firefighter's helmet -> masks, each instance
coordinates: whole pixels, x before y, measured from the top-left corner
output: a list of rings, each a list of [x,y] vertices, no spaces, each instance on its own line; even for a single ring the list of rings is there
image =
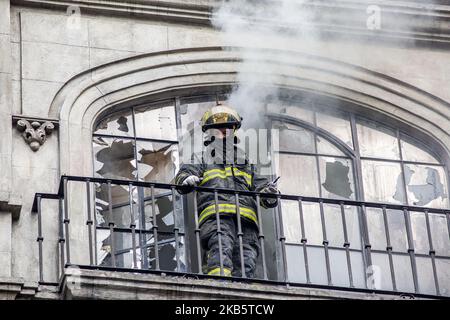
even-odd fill
[[[238,113],[235,110],[228,106],[219,104],[205,112],[201,120],[202,129],[204,133],[207,129],[216,128],[229,128],[237,130],[241,127],[241,123],[242,119]]]

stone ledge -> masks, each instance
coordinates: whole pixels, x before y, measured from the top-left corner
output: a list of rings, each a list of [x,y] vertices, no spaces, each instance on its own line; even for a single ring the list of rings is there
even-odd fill
[[[368,37],[372,39],[389,40],[402,38],[441,43],[450,43],[450,26],[446,22],[450,16],[450,5],[430,4],[404,1],[400,2],[396,1],[378,0],[366,1],[344,0],[342,1],[329,3],[321,1],[310,2],[305,5],[308,9],[321,12],[318,19],[313,22],[324,34]],[[80,8],[81,12],[97,14],[127,16],[131,15],[135,18],[155,19],[185,23],[191,23],[210,26],[212,12],[219,4],[220,0],[188,0],[184,1],[170,0],[153,1],[149,0],[120,1],[100,0],[78,0],[75,5]],[[12,5],[17,5],[64,10],[75,4],[71,1],[63,0],[11,0]],[[384,27],[380,30],[368,30],[366,26],[367,11],[368,5],[379,5],[382,10]],[[278,5],[275,0],[268,5]],[[278,25],[279,21],[270,22]]]
[[[362,299],[367,300],[398,299],[399,295],[391,295],[333,290],[266,284],[268,283],[234,282],[226,280],[204,279],[196,279],[181,277],[125,272],[80,269],[71,267],[67,269],[61,284],[61,299],[115,299],[150,300],[157,299],[164,300],[169,299],[186,300],[207,299],[273,299],[306,300],[325,299],[329,300],[342,299]]]

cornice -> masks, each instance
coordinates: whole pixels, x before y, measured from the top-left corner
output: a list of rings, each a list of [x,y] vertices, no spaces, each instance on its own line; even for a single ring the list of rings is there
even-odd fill
[[[405,39],[430,42],[450,43],[450,0],[448,5],[440,4],[428,4],[426,0],[422,2],[414,1],[380,0],[341,0],[337,1],[321,0],[310,1],[305,6],[320,13],[312,24],[325,35],[342,36],[369,37],[376,40],[386,40]],[[122,1],[116,0],[82,0],[78,1],[62,0],[11,0],[12,5],[47,8],[66,11],[69,6],[78,6],[82,12],[108,15],[131,16],[136,18],[168,21],[211,26],[211,16],[214,9],[220,4],[220,0],[161,0],[157,1],[147,0]],[[368,15],[367,10],[370,5],[378,5],[381,10],[382,26],[381,30],[369,30],[366,25]],[[255,22],[281,25],[278,21]],[[273,0],[273,5],[277,5],[278,0]]]

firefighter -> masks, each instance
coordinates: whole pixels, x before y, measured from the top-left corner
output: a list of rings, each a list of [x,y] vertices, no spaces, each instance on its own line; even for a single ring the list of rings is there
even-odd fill
[[[236,111],[225,105],[218,105],[206,111],[201,120],[202,130],[207,138],[204,143],[205,147],[201,153],[193,153],[190,164],[183,164],[175,178],[175,184],[186,186],[198,186],[270,193],[278,193],[275,185],[256,173],[255,165],[250,164],[244,151],[236,146],[237,140],[235,133],[241,126],[242,119]],[[241,277],[241,266],[235,196],[231,194],[218,194],[218,204],[223,262],[223,275]],[[221,275],[218,233],[218,225],[216,219],[215,197],[213,192],[198,192],[198,208],[201,244],[206,254],[206,263],[203,267],[206,274],[213,275]],[[251,196],[240,195],[239,199],[242,233],[245,276],[251,278],[255,277],[256,261],[260,250],[258,238],[258,221],[256,211],[256,200]],[[261,197],[260,204],[266,208],[274,208],[277,204],[277,199]]]

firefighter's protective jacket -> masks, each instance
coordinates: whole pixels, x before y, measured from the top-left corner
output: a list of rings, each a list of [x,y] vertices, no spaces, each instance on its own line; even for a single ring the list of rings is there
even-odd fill
[[[219,138],[206,147],[203,152],[193,154],[189,164],[183,164],[175,178],[175,183],[181,185],[186,178],[191,175],[195,175],[202,179],[198,185],[203,187],[232,189],[237,190],[254,191],[261,192],[269,183],[268,179],[257,174],[255,166],[249,162],[244,151],[236,146],[234,143],[224,143]],[[198,200],[199,226],[208,219],[215,217],[216,213],[214,194],[213,192],[198,192]],[[256,202],[255,197],[239,195],[240,213],[241,217],[258,225],[256,206]],[[218,193],[218,207],[220,215],[236,215],[235,195],[230,194],[224,194]],[[261,196],[261,205],[266,208],[276,206],[277,202],[270,204]]]

